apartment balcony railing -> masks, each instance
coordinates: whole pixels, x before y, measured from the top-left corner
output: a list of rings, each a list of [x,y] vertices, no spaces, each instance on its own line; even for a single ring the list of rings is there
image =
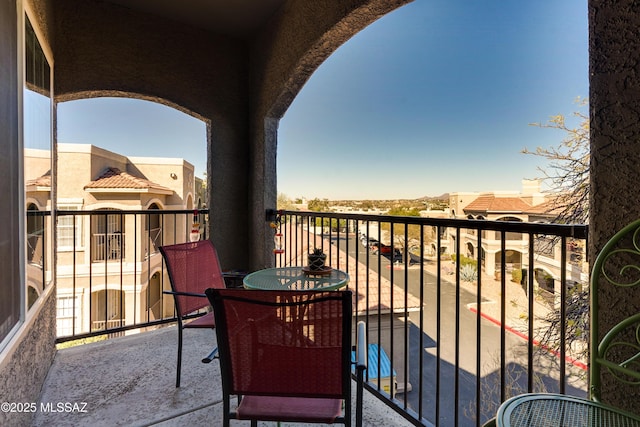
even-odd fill
[[[116,261],[121,258],[124,250],[124,244],[126,236],[120,232],[115,233],[96,233],[92,234],[91,251],[93,255],[93,261]]]
[[[574,291],[587,288],[587,266],[571,257],[586,246],[587,226],[347,214],[283,211],[279,213],[284,252],[273,255],[276,266],[307,264],[306,255],[313,247],[321,247],[328,256],[328,264],[350,274],[349,286],[354,292],[356,317],[367,322],[368,340],[373,346],[367,389],[415,425],[479,425],[495,414],[498,404],[514,393],[543,390],[586,396],[584,337],[569,337],[567,330],[550,330],[546,317],[560,316],[562,326]],[[160,254],[155,249],[159,245],[189,240],[193,211],[112,211],[64,211],[59,214],[72,217],[76,232],[68,241],[77,243],[69,251],[58,251],[57,281],[59,342],[97,335],[114,336],[175,321],[172,299],[161,291],[170,288]],[[114,259],[96,260],[91,243],[92,231],[108,233],[115,230],[98,229],[95,224],[110,224],[105,215],[113,216],[123,243],[120,255]],[[397,249],[401,257],[380,250],[374,254],[369,245],[373,240]],[[553,251],[537,251],[541,240],[553,245]],[[198,223],[207,223],[206,211],[200,211]],[[498,245],[482,236],[498,236]],[[519,234],[520,241],[506,239]]]
[[[58,211],[59,222],[66,224],[65,237],[58,242],[56,278],[57,293],[58,343],[98,335],[118,336],[133,331],[176,321],[173,299],[170,295],[163,294],[163,290],[170,290],[170,285],[158,246],[189,241],[194,221],[200,224],[201,238],[207,238],[208,210],[82,211]]]
[[[500,402],[517,393],[542,390],[586,396],[586,335],[569,337],[568,330],[552,330],[548,321],[558,317],[562,326],[574,291],[587,289],[587,266],[571,255],[586,247],[587,227],[583,225],[560,225],[532,223],[284,211],[278,215],[285,253],[275,255],[276,266],[306,265],[306,253],[318,246],[323,249],[331,266],[349,272],[349,287],[355,292],[357,320],[366,320],[369,342],[376,344],[367,388],[415,424],[452,426],[481,424],[494,415]],[[371,251],[370,241],[381,242],[398,250]]]

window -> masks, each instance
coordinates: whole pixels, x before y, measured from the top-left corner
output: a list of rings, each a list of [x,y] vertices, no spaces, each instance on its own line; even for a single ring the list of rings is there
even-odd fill
[[[37,215],[39,211],[36,205],[30,204],[27,208],[27,221],[26,225],[27,233],[27,264],[34,265],[43,268],[43,260],[44,256],[43,252],[44,238],[44,232],[45,228],[43,216]]]
[[[58,250],[60,251],[77,249],[83,247],[83,216],[79,215],[59,215],[57,219],[57,229],[58,237],[57,242]],[[72,204],[58,203],[58,211],[78,211],[82,209],[82,203]]]
[[[47,284],[46,279],[51,264],[48,260],[52,255],[51,245],[52,239],[51,219],[50,215],[52,179],[52,103],[51,84],[52,74],[50,65],[36,32],[29,19],[25,15],[24,44],[24,56],[25,60],[23,98],[23,124],[25,199],[29,201],[26,211],[26,234],[27,256],[25,268],[25,296],[27,307],[31,308]],[[38,212],[38,205],[42,207],[43,213]]]
[[[66,296],[58,295],[57,300],[56,314],[57,322],[57,337],[70,336],[80,331],[80,324],[79,320],[75,314],[81,312],[80,301],[80,297]]]
[[[24,46],[23,120],[23,134],[24,164],[23,173],[25,197],[25,234],[24,243],[26,247],[25,278],[22,301],[26,301],[28,309],[32,307],[39,296],[48,284],[51,277],[53,232],[51,216],[52,176],[53,165],[52,160],[53,134],[52,70],[43,46],[28,16],[24,14]]]

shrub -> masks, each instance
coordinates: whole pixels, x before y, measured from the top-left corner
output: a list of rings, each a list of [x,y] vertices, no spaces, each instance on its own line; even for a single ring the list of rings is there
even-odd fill
[[[520,283],[522,283],[522,270],[520,269],[513,269],[511,273],[512,281],[519,284]]]
[[[460,272],[460,276],[461,280],[468,282],[475,282],[477,277],[477,270],[475,266],[470,264],[466,264],[461,267]]]
[[[461,254],[460,259],[460,264],[461,268],[467,265],[470,265],[477,269],[477,260],[473,258],[467,257]],[[454,253],[451,257],[453,262],[456,262],[456,256]]]

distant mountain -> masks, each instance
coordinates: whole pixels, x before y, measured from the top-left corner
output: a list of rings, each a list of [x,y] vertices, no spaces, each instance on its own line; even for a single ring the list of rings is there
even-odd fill
[[[384,202],[388,203],[393,202],[403,202],[407,203],[414,202],[422,202],[440,200],[448,202],[449,198],[449,193],[444,193],[439,196],[424,196],[419,198],[413,199],[378,199],[356,200],[327,200],[331,205],[340,204],[356,204],[369,203]]]
[[[443,193],[442,195],[438,196],[425,196],[418,199],[416,200],[422,200],[426,201],[429,200],[448,200],[449,198],[449,193]]]

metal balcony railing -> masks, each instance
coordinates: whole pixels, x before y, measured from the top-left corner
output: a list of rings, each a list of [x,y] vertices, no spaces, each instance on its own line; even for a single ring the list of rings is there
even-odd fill
[[[354,291],[356,320],[365,320],[371,349],[367,388],[413,424],[446,426],[479,425],[495,414],[498,404],[515,393],[544,390],[586,396],[586,333],[577,337],[564,328],[554,329],[550,325],[568,325],[567,315],[587,285],[586,246],[587,226],[569,225],[286,211],[280,211],[280,231],[284,253],[273,254],[276,266],[307,265],[306,255],[315,247],[323,248],[330,266],[346,271],[350,276],[349,287]],[[59,342],[98,335],[115,336],[175,321],[173,301],[161,291],[170,287],[157,246],[189,240],[194,211],[108,211],[59,211],[58,215],[73,216],[71,229],[64,248],[58,249],[57,281]],[[92,240],[98,231],[116,234],[121,240],[119,256],[97,258]],[[119,230],[100,230],[95,224],[108,224],[104,216],[108,214]],[[207,211],[199,211],[197,222],[207,225]]]
[[[93,261],[116,261],[120,259],[124,252],[124,244],[126,236],[120,232],[113,233],[92,233],[91,251],[93,255]]]
[[[349,286],[356,296],[355,309],[357,320],[366,320],[369,342],[377,346],[370,360],[368,389],[415,424],[447,426],[480,425],[495,415],[498,405],[512,395],[527,391],[549,391],[586,396],[586,329],[581,336],[570,336],[568,329],[554,330],[551,325],[567,325],[566,317],[576,293],[588,289],[587,265],[574,255],[586,247],[587,227],[583,225],[561,225],[532,223],[286,211],[279,211],[284,253],[274,254],[276,266],[306,265],[306,254],[316,247],[323,248],[330,266],[346,271],[350,276]],[[395,249],[379,251],[380,243]]]
[[[142,330],[176,320],[173,300],[170,295],[163,294],[163,290],[170,290],[170,285],[158,246],[189,241],[191,237],[192,223],[197,222],[202,225],[200,238],[207,239],[208,210],[161,210],[155,209],[142,211],[121,211],[115,210],[93,211],[57,211],[58,217],[72,218],[63,222],[69,226],[65,231],[64,246],[57,247],[57,267],[56,271],[58,342],[62,342],[99,335],[118,336],[133,330]]]

